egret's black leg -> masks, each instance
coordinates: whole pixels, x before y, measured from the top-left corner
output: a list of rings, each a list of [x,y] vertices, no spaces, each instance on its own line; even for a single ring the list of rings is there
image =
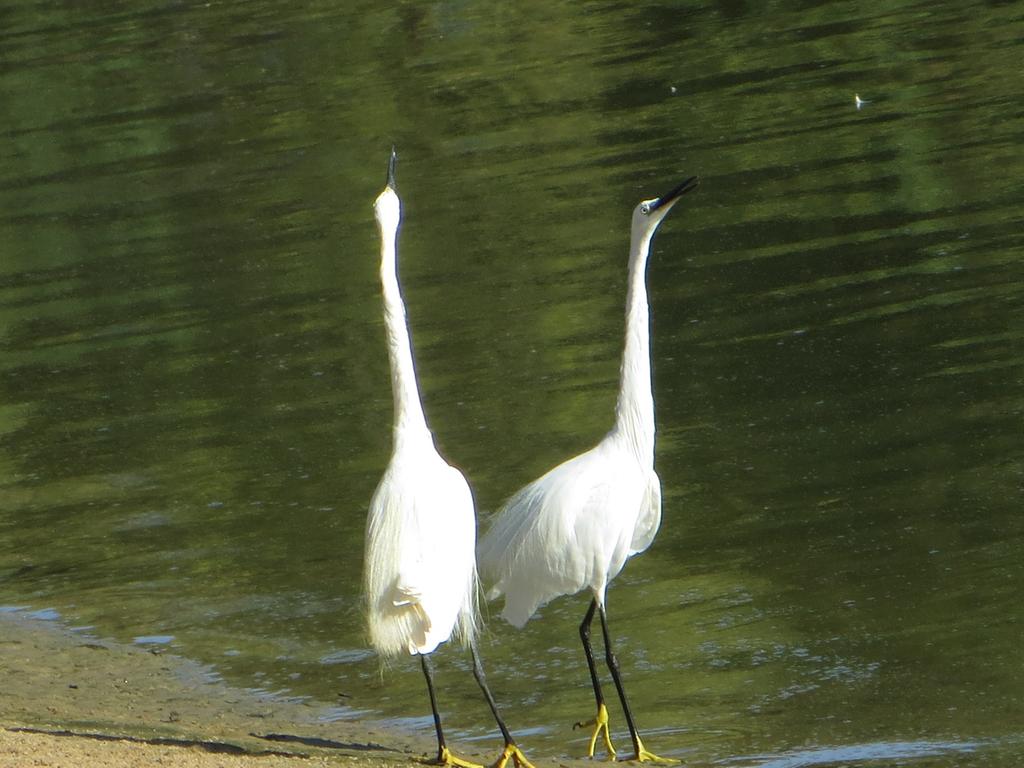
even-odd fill
[[[500,714],[493,696],[486,683],[484,672],[477,653],[475,646],[471,646],[471,654],[474,676],[483,693],[506,744],[514,742]]]
[[[588,756],[593,758],[598,736],[603,735],[605,744],[609,757],[614,757],[616,753],[610,739],[608,724],[608,715],[595,661],[590,638],[591,626],[594,615],[598,607],[597,599],[593,598],[587,612],[579,627],[579,632],[586,658],[596,701],[597,713],[592,721],[574,723],[574,729],[589,726],[595,726],[589,745]]]
[[[579,632],[587,662],[597,706],[601,707],[604,703],[603,693],[599,679],[590,639],[592,621],[597,607],[597,600],[593,599],[584,618],[579,627]]]
[[[611,645],[610,634],[608,629],[605,610],[601,606],[600,611],[601,626],[605,647],[606,662],[609,668],[621,702],[629,731],[635,748],[640,751],[638,734],[630,707],[628,703],[622,682],[616,656]]]
[[[642,762],[647,761],[673,763],[678,761],[657,756],[645,749],[636,726],[623,686],[616,656],[613,651],[604,607],[599,605],[599,610],[606,655],[606,660],[619,696],[635,751],[635,759]]]
[[[426,680],[435,726],[438,744],[438,754],[437,761],[438,765],[453,766],[460,768],[481,768],[483,767],[456,757],[447,749],[444,736],[432,678],[431,668],[426,654],[420,654],[421,664]]]
[[[432,710],[435,726],[438,745],[438,761],[441,762],[444,754],[447,750],[433,684],[431,669],[426,654],[420,654],[421,664],[423,672],[425,677]]]
[[[484,672],[475,645],[471,645],[471,654],[474,676],[483,693],[488,705],[504,739],[505,747],[494,768],[503,768],[511,757],[517,767],[524,768],[533,768],[532,764],[528,761],[515,742],[501,716],[494,698],[486,682]]]

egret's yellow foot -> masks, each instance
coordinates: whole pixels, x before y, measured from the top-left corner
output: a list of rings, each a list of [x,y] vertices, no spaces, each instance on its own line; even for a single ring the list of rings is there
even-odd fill
[[[578,722],[574,724],[573,728],[581,728],[589,726],[594,726],[594,730],[589,743],[588,757],[593,758],[598,737],[602,735],[609,759],[615,759],[616,753],[610,738],[609,725],[609,718],[606,706],[603,703],[599,705],[597,714],[593,720],[585,722]]]
[[[443,747],[440,751],[437,759],[432,763],[435,765],[446,766],[449,768],[484,768],[482,765],[468,761],[458,757],[451,753],[447,747]]]
[[[630,761],[645,762],[650,762],[660,764],[676,764],[681,762],[679,759],[669,758],[662,757],[650,752],[644,748],[642,741],[637,736],[637,754],[626,759]]]
[[[534,768],[516,744],[512,743],[508,743],[492,768],[505,768],[508,761],[511,758],[517,768]]]

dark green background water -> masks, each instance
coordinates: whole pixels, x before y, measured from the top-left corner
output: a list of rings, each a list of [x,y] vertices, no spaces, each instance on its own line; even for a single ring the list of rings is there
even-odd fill
[[[400,263],[427,414],[444,454],[468,473],[484,518],[517,486],[596,441],[610,427],[621,346],[629,210],[693,172],[704,182],[662,225],[649,271],[664,523],[653,548],[629,564],[609,593],[609,612],[638,719],[652,749],[700,765],[1017,765],[1024,750],[1024,518],[1024,151],[1024,9],[1019,3],[382,3],[41,3],[0,1],[0,603],[49,613],[108,637],[166,644],[241,684],[339,704],[338,717],[367,713],[431,729],[419,670],[403,661],[382,678],[362,636],[358,597],[365,507],[389,455],[391,410],[371,202],[382,186],[388,151],[396,144],[405,214]],[[576,633],[584,597],[556,600],[520,633],[493,617],[482,650],[507,719],[532,755],[582,755],[586,736],[569,728],[594,706]],[[438,677],[452,738],[498,743],[461,651],[441,652]]]

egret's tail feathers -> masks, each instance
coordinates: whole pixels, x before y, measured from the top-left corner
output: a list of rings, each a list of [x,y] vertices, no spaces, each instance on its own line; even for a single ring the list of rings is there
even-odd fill
[[[527,607],[517,606],[513,604],[506,597],[506,602],[501,617],[518,629],[521,629],[535,612],[539,606],[536,605]]]
[[[585,584],[580,580],[569,578],[560,573],[545,573],[537,568],[520,570],[503,581],[505,602],[501,616],[516,628],[522,628],[533,615],[550,601],[562,595],[574,594],[584,588]]]
[[[496,585],[488,592],[488,599],[492,599],[503,591],[499,585],[511,564],[517,557],[530,531],[536,524],[540,506],[534,483],[523,488],[508,500],[492,522],[490,528],[478,543],[477,550],[478,566],[485,581]]]
[[[454,634],[467,647],[474,643],[478,630],[477,591],[475,572],[470,572],[473,588],[464,587],[465,597],[461,606],[450,606],[445,596],[439,601],[400,579],[375,599],[368,597],[367,616],[370,643],[381,656],[390,657],[404,654],[429,654]]]
[[[379,599],[375,605],[368,605],[367,626],[370,643],[381,656],[388,658],[404,654],[426,653],[435,649],[438,642],[431,639],[432,623],[422,604],[413,601],[397,602],[392,599]]]
[[[456,629],[457,636],[464,647],[468,648],[473,646],[483,623],[479,608],[479,595],[481,587],[476,568],[474,563],[469,577],[471,585],[466,591],[466,597],[459,614]]]
[[[456,636],[462,645],[467,648],[474,644],[479,628],[480,623],[479,616],[474,607],[473,611],[465,610],[460,613],[455,630]]]
[[[421,591],[409,585],[400,575],[399,579],[392,591],[392,606],[399,607],[409,605],[416,605],[421,600],[422,596]]]

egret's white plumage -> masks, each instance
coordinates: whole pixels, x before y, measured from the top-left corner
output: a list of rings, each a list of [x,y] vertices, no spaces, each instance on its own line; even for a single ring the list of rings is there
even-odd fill
[[[514,741],[502,719],[487,684],[474,644],[477,624],[476,523],[472,494],[465,477],[438,454],[424,415],[416,378],[404,304],[397,279],[397,238],[402,212],[394,181],[396,157],[393,150],[389,164],[386,189],[376,198],[374,209],[381,240],[381,276],[386,334],[394,401],[393,445],[389,463],[369,505],[365,542],[364,585],[369,640],[377,652],[386,659],[406,653],[419,656],[427,684],[438,742],[438,764],[460,768],[482,768],[452,755],[446,746],[427,656],[455,634],[471,649],[474,674],[506,743],[494,768],[504,768],[510,757],[518,768],[533,768]]]
[[[489,570],[496,579],[487,597],[506,596],[502,616],[513,625],[521,628],[540,606],[561,595],[574,594],[588,586],[603,606],[608,583],[619,573],[629,557],[649,547],[661,521],[661,497],[659,480],[654,470],[637,459],[628,436],[614,429],[596,447],[560,465],[514,494],[480,544],[481,567]]]
[[[397,279],[397,236],[401,215],[400,201],[390,182],[373,204],[381,238],[381,269],[386,335],[391,371],[395,419],[390,462],[371,500],[367,522],[364,577],[370,642],[381,656],[392,657],[403,653],[428,654],[457,631],[464,644],[472,644],[476,623],[475,516],[472,494],[463,474],[440,457],[427,426],[417,386],[404,304]]]
[[[560,464],[513,495],[503,507],[477,549],[481,571],[493,585],[487,597],[505,596],[502,616],[515,626],[523,626],[538,608],[554,598],[588,588],[594,598],[581,630],[599,709],[589,753],[592,757],[597,735],[603,732],[609,752],[614,754],[607,733],[607,716],[589,645],[589,624],[598,608],[607,640],[605,601],[608,584],[620,571],[629,557],[645,550],[652,542],[661,523],[661,486],[654,468],[655,423],[650,360],[649,313],[645,276],[651,241],[658,226],[681,195],[693,188],[697,179],[689,179],[666,195],[639,203],[632,215],[624,350],[620,371],[620,387],[613,428],[594,448]],[[629,712],[614,660],[606,641],[606,653],[624,707],[638,759],[656,759],[643,748]]]
[[[390,463],[371,502],[366,535],[366,584],[368,629],[372,646],[385,658],[405,654],[428,654],[451,637],[454,630],[466,646],[473,641],[475,629],[475,525],[472,496],[464,476],[440,457],[429,440],[405,440],[394,451]]]

